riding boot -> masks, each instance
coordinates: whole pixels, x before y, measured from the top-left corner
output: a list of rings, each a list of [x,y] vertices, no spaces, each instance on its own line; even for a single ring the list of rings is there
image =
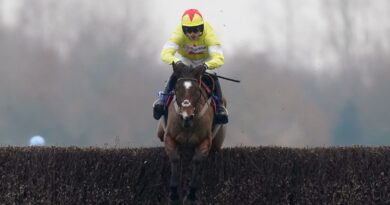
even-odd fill
[[[215,87],[214,94],[216,98],[217,113],[216,114],[216,122],[220,124],[224,124],[228,123],[228,113],[223,103],[222,92],[221,87],[219,81],[217,77],[216,76],[214,80],[215,82]]]
[[[161,116],[165,114],[166,112],[166,102],[171,92],[174,88],[177,80],[177,77],[172,74],[168,80],[165,87],[163,92],[160,91],[159,93],[159,97],[153,104],[153,115],[154,119],[159,120]]]

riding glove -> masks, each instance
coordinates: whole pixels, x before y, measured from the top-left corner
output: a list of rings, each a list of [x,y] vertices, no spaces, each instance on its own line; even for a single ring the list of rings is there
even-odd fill
[[[208,68],[208,67],[204,62],[204,64],[196,66],[195,69],[197,70],[201,70],[202,72],[202,73],[206,71]]]
[[[176,62],[172,62],[173,69],[175,70],[176,69],[180,70],[186,67],[186,66],[182,61],[178,61],[175,63]]]

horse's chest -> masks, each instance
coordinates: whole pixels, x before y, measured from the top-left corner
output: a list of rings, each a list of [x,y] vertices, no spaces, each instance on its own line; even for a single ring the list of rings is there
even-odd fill
[[[181,133],[176,136],[176,141],[181,144],[196,145],[200,143],[203,138],[202,137],[195,134],[189,133]]]

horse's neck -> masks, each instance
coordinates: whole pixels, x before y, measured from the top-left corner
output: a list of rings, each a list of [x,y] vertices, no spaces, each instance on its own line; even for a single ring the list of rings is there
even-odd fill
[[[207,91],[203,88],[201,88],[201,96],[202,94],[200,101],[202,102],[198,104],[201,104],[202,107],[207,101],[210,97],[210,95],[209,97]]]
[[[208,96],[206,91],[202,88],[201,91],[201,96],[199,102],[198,104],[197,102],[196,109],[198,110],[198,114],[200,119],[199,120],[204,117],[205,113],[211,109],[212,109],[210,102],[208,102],[210,97],[211,96]]]

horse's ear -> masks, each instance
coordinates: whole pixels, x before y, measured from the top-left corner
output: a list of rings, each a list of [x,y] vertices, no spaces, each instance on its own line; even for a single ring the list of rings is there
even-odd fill
[[[175,63],[172,63],[173,71],[176,76],[180,76],[185,70],[186,68],[187,70],[187,67],[183,62],[179,61]]]

